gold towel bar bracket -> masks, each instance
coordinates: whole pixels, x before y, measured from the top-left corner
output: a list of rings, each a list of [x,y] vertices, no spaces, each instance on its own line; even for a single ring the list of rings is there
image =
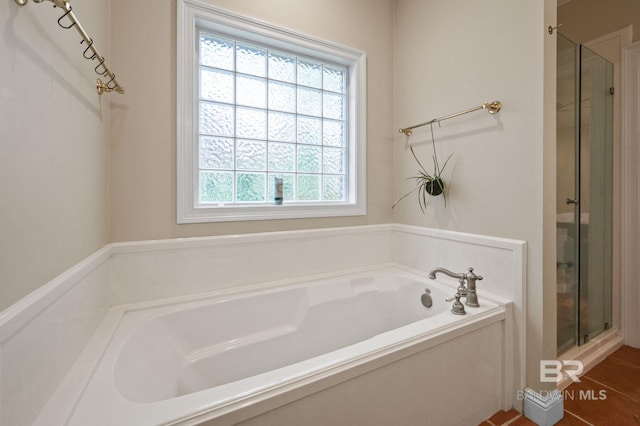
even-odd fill
[[[554,31],[556,30],[564,24],[558,24],[558,25],[554,27],[550,25],[548,26],[547,30],[549,34],[549,35],[553,35]]]
[[[404,128],[399,129],[399,133],[403,133],[407,136],[412,136],[413,129],[442,121],[475,111],[482,110],[487,110],[491,115],[495,114],[500,111],[502,107],[502,103],[498,101],[494,101],[492,102],[488,102],[476,107],[471,108],[463,111],[427,121],[416,125]]]

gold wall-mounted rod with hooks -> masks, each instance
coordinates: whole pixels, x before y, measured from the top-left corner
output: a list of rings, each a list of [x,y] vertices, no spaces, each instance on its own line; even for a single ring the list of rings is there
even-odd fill
[[[493,101],[459,112],[442,117],[433,119],[426,122],[415,125],[408,127],[399,129],[399,133],[403,133],[407,136],[411,136],[413,129],[442,121],[462,115],[472,112],[480,110],[487,110],[490,114],[494,114],[500,111],[502,107],[501,102],[497,101]]]
[[[84,58],[92,61],[97,60],[98,64],[94,69],[95,73],[109,80],[103,82],[99,77],[96,82],[96,87],[99,94],[114,91],[123,95],[125,90],[118,82],[114,73],[108,67],[105,62],[105,58],[102,56],[94,45],[93,39],[89,36],[78,20],[75,14],[72,10],[69,0],[32,0],[36,3],[41,3],[45,1],[50,1],[56,7],[60,8],[65,12],[58,20],[59,26],[65,29],[75,28],[82,38],[81,44],[87,44],[83,54]],[[23,6],[27,5],[28,0],[14,0],[18,5]],[[66,17],[68,24],[63,23]]]

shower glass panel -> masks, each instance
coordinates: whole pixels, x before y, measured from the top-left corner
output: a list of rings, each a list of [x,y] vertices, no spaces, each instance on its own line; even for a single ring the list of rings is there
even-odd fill
[[[578,89],[577,45],[558,33],[557,60],[557,222],[557,347],[559,353],[575,345],[577,340],[577,317],[578,273],[577,269],[578,261],[575,195],[577,184],[577,126],[578,112],[576,108],[576,101]]]
[[[613,97],[610,89],[613,85],[613,65],[583,46],[579,46],[558,34],[557,105],[557,344],[559,354],[574,346],[583,344],[611,325],[612,243],[613,201],[612,197],[613,155]]]
[[[613,65],[582,45],[580,51],[581,61],[580,96],[581,100],[580,117],[580,177],[578,210],[580,215],[580,236],[579,323],[579,339],[583,342],[591,338],[608,328],[611,323],[612,260],[612,239],[613,189],[612,184],[613,168],[613,97],[609,89],[613,87]]]

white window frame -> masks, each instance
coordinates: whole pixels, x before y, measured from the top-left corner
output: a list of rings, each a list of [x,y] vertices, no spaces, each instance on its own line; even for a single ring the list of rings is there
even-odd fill
[[[322,217],[366,215],[366,53],[285,29],[195,0],[177,0],[177,223],[192,223]],[[326,203],[319,202],[276,205],[263,204],[255,205],[226,205],[222,206],[198,205],[198,94],[199,80],[197,54],[198,32],[200,28],[220,31],[241,38],[248,38],[301,55],[307,55],[346,66],[348,70],[348,149],[347,201]]]

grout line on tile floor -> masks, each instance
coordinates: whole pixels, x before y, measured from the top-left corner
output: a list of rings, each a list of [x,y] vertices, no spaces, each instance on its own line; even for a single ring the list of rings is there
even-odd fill
[[[506,422],[503,426],[512,425],[510,424],[515,423],[515,421],[520,419],[520,418],[524,416],[521,414],[516,417]]]
[[[595,425],[587,421],[578,415],[566,409],[565,408],[565,413],[568,413],[574,417],[575,417],[586,424],[590,426],[595,426]]]
[[[592,382],[600,385],[604,387],[628,398],[635,402],[640,402],[638,399],[614,388],[609,385],[606,384],[593,379],[587,376],[583,376],[582,378],[586,379]]]

